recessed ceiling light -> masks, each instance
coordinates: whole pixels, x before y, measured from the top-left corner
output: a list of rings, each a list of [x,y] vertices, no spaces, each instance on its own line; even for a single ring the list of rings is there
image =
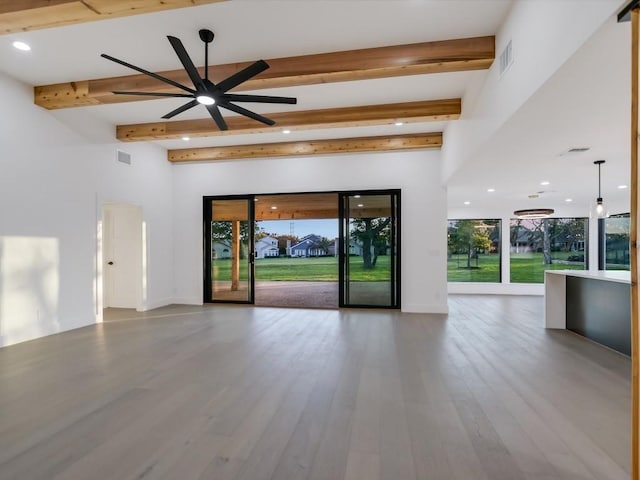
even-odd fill
[[[357,204],[357,207],[361,207],[360,208],[365,206],[362,204]]]
[[[626,185],[618,185],[618,187],[616,188],[621,189],[626,189],[629,187]]]
[[[464,203],[463,201],[464,205],[469,205],[472,203],[469,201],[464,201]]]
[[[282,130],[282,133],[285,134],[290,134],[291,132],[291,130],[287,129]]]
[[[274,205],[275,206],[271,206],[272,211],[273,210],[277,210],[278,207]]]
[[[211,105],[215,104],[215,100],[213,97],[206,95],[200,95],[196,97],[197,102],[204,105]]]
[[[569,198],[565,199],[565,202],[572,202],[573,200],[572,198]]]
[[[404,122],[403,122],[397,121],[399,122],[395,122],[394,125],[396,126],[400,126],[404,125]]]
[[[22,51],[29,51],[32,49],[31,48],[27,43],[20,41],[14,41],[12,44],[14,48],[15,48]]]
[[[190,137],[186,136],[181,137],[181,138],[184,142],[185,140],[185,142],[190,140]]]
[[[488,187],[487,192],[491,193],[495,192],[495,188],[489,188]]]
[[[548,181],[542,181],[541,180],[540,185],[545,186],[549,185],[551,183]]]

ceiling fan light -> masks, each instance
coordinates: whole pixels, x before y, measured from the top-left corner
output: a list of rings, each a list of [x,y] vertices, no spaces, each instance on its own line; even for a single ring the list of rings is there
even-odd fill
[[[211,105],[215,104],[215,99],[212,97],[208,95],[199,95],[195,98],[200,104],[207,105]]]

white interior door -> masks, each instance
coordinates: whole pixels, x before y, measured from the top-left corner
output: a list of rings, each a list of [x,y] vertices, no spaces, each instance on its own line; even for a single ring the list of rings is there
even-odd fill
[[[103,207],[103,275],[104,307],[127,308],[141,308],[142,278],[142,212],[140,207],[126,204],[108,204]]]

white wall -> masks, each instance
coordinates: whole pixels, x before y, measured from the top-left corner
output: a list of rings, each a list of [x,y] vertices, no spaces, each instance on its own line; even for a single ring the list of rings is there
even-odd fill
[[[327,191],[400,188],[402,209],[401,252],[402,311],[415,312],[446,312],[446,192],[440,185],[440,151],[416,151],[413,152],[361,154],[189,164],[177,164],[174,169],[174,210],[173,214],[175,251],[174,262],[176,303],[202,304],[203,299],[202,268],[202,197],[209,195]]]
[[[0,74],[0,96],[3,100],[3,107],[0,111],[0,144],[3,148],[0,163],[0,346],[7,345],[91,324],[100,319],[95,281],[97,268],[96,248],[98,224],[102,202],[109,201],[141,205],[147,229],[148,265],[146,306],[155,306],[169,300],[172,285],[171,169],[163,149],[147,145],[124,146],[134,155],[132,167],[115,162],[116,144],[94,144],[63,124],[52,113],[33,105],[33,89]]]
[[[505,123],[606,21],[629,1],[625,0],[517,0],[496,36],[496,60],[489,71],[484,84],[480,91],[464,97],[463,114],[460,121],[450,124],[445,132],[443,148],[443,182],[448,179],[467,162],[472,161]],[[514,60],[509,69],[501,76],[499,70],[499,56],[509,41],[512,41]]]

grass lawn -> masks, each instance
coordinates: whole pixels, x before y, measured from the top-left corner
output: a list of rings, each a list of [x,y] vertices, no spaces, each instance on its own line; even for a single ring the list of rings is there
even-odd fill
[[[448,272],[448,282],[500,282],[500,254],[480,254],[478,257],[478,268],[466,269],[467,259],[466,255],[452,255],[447,264]],[[476,268],[476,259],[471,259],[471,266]]]
[[[584,270],[583,264],[574,264],[554,263],[550,265],[543,265],[543,253],[525,253],[521,254],[511,254],[511,283],[544,283],[544,270]]]
[[[273,257],[272,258],[256,259],[255,264],[255,275],[256,281],[338,281],[338,259],[334,257],[317,257],[305,258]],[[388,281],[390,277],[390,256],[380,256],[374,269],[364,269],[362,257],[350,257],[350,281]],[[231,259],[215,259],[213,269],[214,279],[221,281],[229,281],[231,277]],[[241,280],[246,280],[247,276],[246,262],[242,261],[240,274]]]
[[[448,282],[500,282],[500,256],[496,254],[480,254],[478,260],[478,268],[466,269],[466,255],[453,255],[448,262]],[[512,283],[544,283],[544,270],[584,269],[582,264],[574,264],[554,263],[550,265],[543,265],[543,253],[525,253],[521,254],[511,254],[510,261],[510,279]],[[472,267],[477,266],[474,258],[471,262]]]

